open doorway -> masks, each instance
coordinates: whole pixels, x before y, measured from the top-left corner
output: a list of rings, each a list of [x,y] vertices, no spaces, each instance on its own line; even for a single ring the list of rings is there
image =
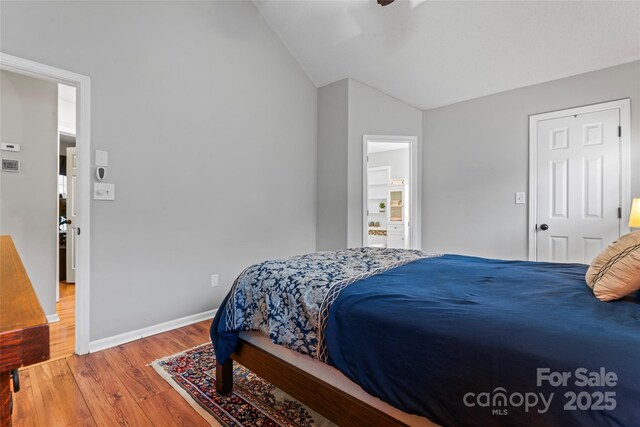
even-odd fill
[[[1,137],[22,148],[10,153],[2,152],[2,158],[12,158],[20,167],[15,171],[2,173],[2,212],[0,224],[0,233],[11,235],[50,324],[51,346],[51,359],[74,353],[85,354],[89,352],[90,268],[90,203],[92,192],[90,145],[90,81],[89,77],[0,52],[0,68],[3,78],[2,114],[4,118]],[[60,174],[60,155],[64,144],[76,144],[77,155],[73,164],[78,179],[67,179],[64,186],[60,175],[69,176],[69,168],[65,158],[65,173]],[[67,100],[75,102],[62,124],[58,123],[58,89],[68,92]],[[61,206],[67,222],[69,205],[67,185],[73,185],[75,221],[61,228]],[[74,243],[73,260],[76,285],[69,285],[67,275],[68,245],[70,234]],[[45,103],[31,92],[34,88],[47,93]],[[64,249],[65,269],[61,272],[60,263],[63,259],[59,253]],[[46,200],[47,207],[36,207],[36,201]],[[60,195],[66,191],[67,201],[62,203]],[[70,320],[67,324],[57,320],[63,316]],[[28,96],[23,96],[17,87],[23,88]],[[61,243],[62,228],[67,232]],[[66,300],[71,304],[62,304],[64,297],[70,295]],[[60,340],[54,342],[57,329]],[[61,277],[67,286],[60,287]],[[7,108],[12,101],[15,108]],[[46,128],[39,125],[46,122]]]
[[[55,359],[72,355],[75,348],[75,288],[66,284],[65,266],[60,267],[61,261],[65,263],[65,242],[66,224],[59,219],[67,215],[67,198],[65,158],[59,155],[66,152],[68,147],[75,147],[76,96],[74,87],[63,86],[51,81],[3,70],[0,73],[1,98],[0,119],[2,126],[0,137],[3,143],[0,151],[3,161],[0,195],[2,210],[0,217],[0,234],[10,236],[17,249],[50,327],[50,358]],[[13,170],[4,168],[5,160],[20,165]]]
[[[364,140],[363,207],[363,245],[369,247],[412,249],[420,249],[419,228],[420,206],[418,185],[419,185],[417,165],[417,137],[365,136]]]

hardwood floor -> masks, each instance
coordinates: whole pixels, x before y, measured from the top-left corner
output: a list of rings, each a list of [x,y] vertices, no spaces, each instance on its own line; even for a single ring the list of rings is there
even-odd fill
[[[44,427],[83,426],[202,426],[208,425],[182,397],[148,365],[153,360],[176,353],[209,341],[209,328],[211,320],[198,323],[84,356],[74,355],[43,363],[20,371],[21,391],[14,395],[14,426]]]
[[[56,360],[74,354],[75,348],[75,285],[62,281],[59,283],[60,289],[60,298],[56,306],[56,311],[60,318],[60,322],[50,323],[50,361]]]

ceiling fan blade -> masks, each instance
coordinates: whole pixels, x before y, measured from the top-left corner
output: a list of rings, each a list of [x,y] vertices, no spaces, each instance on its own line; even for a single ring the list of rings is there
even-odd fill
[[[382,6],[385,6],[390,4],[394,2],[396,0],[377,0],[377,3]]]

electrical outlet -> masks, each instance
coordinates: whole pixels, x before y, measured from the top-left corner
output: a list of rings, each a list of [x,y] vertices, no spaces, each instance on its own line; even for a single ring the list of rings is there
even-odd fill
[[[214,274],[212,275],[211,276],[211,287],[218,287],[219,285],[219,278],[218,274]]]

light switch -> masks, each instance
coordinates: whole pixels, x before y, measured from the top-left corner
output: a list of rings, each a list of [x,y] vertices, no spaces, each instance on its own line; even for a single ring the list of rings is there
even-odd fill
[[[515,204],[525,204],[526,202],[526,193],[524,192],[516,192],[515,195]]]
[[[94,183],[94,200],[115,200],[115,184],[99,183]]]
[[[96,150],[95,153],[95,160],[96,166],[108,166],[108,152],[106,151]]]

